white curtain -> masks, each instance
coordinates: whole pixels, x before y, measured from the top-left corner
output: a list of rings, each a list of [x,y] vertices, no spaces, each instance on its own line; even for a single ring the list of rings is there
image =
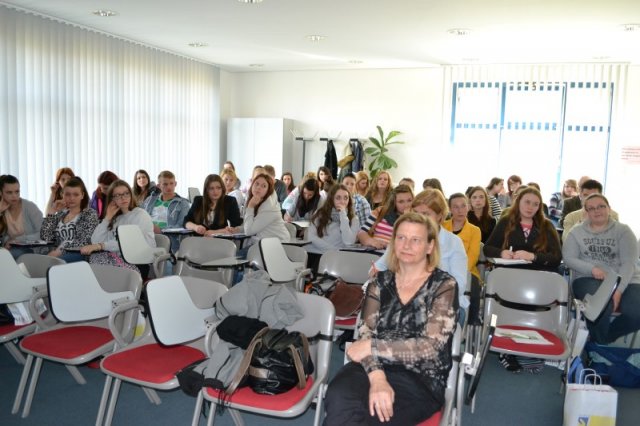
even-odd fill
[[[44,208],[56,170],[60,167],[70,167],[83,178],[90,193],[96,188],[96,176],[104,170],[111,170],[131,184],[136,169],[146,169],[154,180],[159,172],[166,169],[176,173],[179,194],[187,197],[187,186],[201,186],[207,173],[217,172],[219,165],[219,71],[216,67],[141,45],[44,17],[0,6],[0,174],[15,174],[21,181],[22,196]]]

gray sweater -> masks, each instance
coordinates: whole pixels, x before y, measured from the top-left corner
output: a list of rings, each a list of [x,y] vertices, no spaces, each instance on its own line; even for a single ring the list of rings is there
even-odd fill
[[[606,229],[600,232],[593,232],[590,227],[590,223],[588,219],[572,228],[563,246],[563,258],[568,267],[574,271],[576,278],[592,276],[591,271],[594,266],[612,270],[622,277],[619,289],[623,293],[628,284],[640,284],[640,261],[638,251],[638,243],[634,234],[629,227],[610,218]]]
[[[113,229],[108,230],[109,221],[105,219],[96,227],[91,238],[92,244],[103,243],[105,251],[119,252],[119,247],[116,235],[116,230],[119,225],[134,224],[139,226],[148,244],[152,247],[156,247],[155,238],[153,230],[153,224],[151,218],[147,212],[137,207],[125,214],[116,217]]]
[[[322,237],[318,236],[316,224],[317,220],[311,223],[309,229],[308,238],[311,243],[306,250],[313,253],[325,253],[326,251],[339,249],[355,243],[357,234],[359,230],[360,226],[359,220],[357,216],[353,217],[350,224],[346,211],[343,211],[339,213],[333,208],[331,221],[327,224]]]
[[[32,240],[36,240],[40,239],[40,231],[44,217],[40,209],[32,202],[25,199],[21,199],[22,207],[22,216],[23,220],[24,234],[15,239],[21,241]],[[9,237],[6,232],[0,236],[0,240],[3,246],[8,241]]]

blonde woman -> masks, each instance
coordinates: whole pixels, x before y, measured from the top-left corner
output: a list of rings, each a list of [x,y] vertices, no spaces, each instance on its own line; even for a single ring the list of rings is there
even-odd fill
[[[366,196],[365,196],[370,205],[372,210],[385,205],[393,188],[391,176],[387,171],[380,171],[372,181]]]

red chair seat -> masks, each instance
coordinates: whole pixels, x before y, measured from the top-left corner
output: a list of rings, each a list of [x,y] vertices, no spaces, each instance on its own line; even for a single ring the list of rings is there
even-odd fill
[[[440,422],[442,415],[442,410],[439,410],[430,417],[429,419],[425,420],[417,425],[418,426],[438,426]]]
[[[354,326],[355,328],[356,322],[357,317],[351,317],[353,318],[340,319],[336,319],[335,321],[335,325],[344,327],[349,326]]]
[[[205,357],[203,351],[187,346],[178,346],[164,347],[153,343],[107,356],[102,362],[102,367],[110,372],[136,380],[159,384],[167,382],[174,378],[176,372],[188,365]]]
[[[492,349],[529,353],[533,355],[561,355],[564,353],[565,349],[563,342],[558,336],[548,331],[540,329],[528,327],[511,325],[500,325],[501,328],[516,330],[534,330],[541,334],[544,338],[552,343],[551,345],[531,344],[517,343],[512,339],[508,337],[504,337],[494,336],[491,345]]]
[[[313,383],[313,377],[308,377],[306,385],[304,389],[299,389],[295,387],[287,392],[277,395],[265,395],[256,393],[249,387],[239,388],[230,398],[223,395],[223,398],[218,398],[221,391],[207,387],[206,392],[211,399],[219,401],[223,399],[228,402],[264,409],[278,411],[285,411],[297,404],[308,392]]]
[[[14,332],[20,329],[28,326],[32,324],[24,325],[4,324],[6,325],[0,325],[0,336],[9,334]]]
[[[25,337],[21,343],[22,349],[36,353],[62,359],[73,359],[88,353],[112,341],[113,337],[108,329],[94,326],[72,326],[48,331]]]

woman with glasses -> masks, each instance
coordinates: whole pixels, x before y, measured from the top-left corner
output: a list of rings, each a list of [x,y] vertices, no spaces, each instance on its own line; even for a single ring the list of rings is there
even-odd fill
[[[351,361],[340,370],[330,383],[327,392],[325,425],[367,425],[385,423],[396,425],[415,425],[427,419],[440,410],[443,404],[447,377],[452,364],[451,347],[458,309],[456,281],[453,277],[439,268],[440,258],[438,239],[439,227],[431,218],[411,211],[399,217],[395,224],[390,248],[389,269],[376,275],[367,287],[359,328],[359,339],[348,348],[347,355]]]
[[[90,263],[114,265],[140,271],[136,265],[129,264],[123,260],[116,236],[118,226],[131,224],[139,226],[149,246],[156,247],[152,219],[144,209],[137,207],[133,197],[131,188],[125,180],[116,180],[109,187],[106,194],[106,205],[104,218],[92,233],[91,244],[82,248],[81,253],[85,255],[90,255]]]
[[[640,329],[640,263],[638,251],[638,242],[630,227],[611,218],[611,211],[607,197],[597,193],[588,196],[584,202],[584,208],[588,217],[581,223],[573,227],[569,233],[563,247],[563,258],[567,266],[572,269],[574,276],[572,286],[575,297],[582,300],[586,295],[595,293],[608,274],[618,274],[621,278],[620,284],[604,312],[595,323],[587,322],[591,338],[601,344],[608,344],[625,335]],[[611,313],[617,311],[621,313],[613,321],[609,320]]]

